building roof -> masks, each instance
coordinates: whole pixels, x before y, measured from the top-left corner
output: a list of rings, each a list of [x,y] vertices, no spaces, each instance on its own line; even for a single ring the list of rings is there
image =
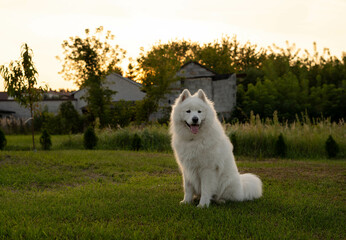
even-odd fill
[[[195,61],[189,61],[187,62],[181,66],[179,71],[185,67],[190,64],[195,64],[216,75],[217,75],[217,73],[203,65]]]
[[[178,72],[182,70],[185,67],[190,64],[194,64],[197,65],[202,68],[213,74],[214,75],[209,75],[203,76],[205,75],[199,75],[186,77],[186,79],[192,79],[204,77],[208,77],[212,78],[213,81],[222,80],[227,79],[235,73],[219,74],[197,62],[193,61],[189,61],[182,66]],[[236,76],[238,78],[242,78],[246,77],[246,73],[237,73]]]
[[[70,92],[61,92],[55,91],[49,90],[51,91],[45,92],[44,91],[43,100],[75,100],[74,97],[74,95]]]
[[[124,77],[120,74],[114,72],[112,73],[111,73],[108,75],[106,77],[110,75],[115,75],[119,78],[125,81],[126,81],[131,84],[135,85],[140,88],[142,87],[142,84],[139,83],[128,78]],[[78,90],[71,93],[71,95],[73,95],[80,91],[81,91],[85,88],[82,88]]]
[[[42,100],[44,101],[48,101],[53,100],[53,101],[60,100],[75,100],[72,94],[73,93],[64,93],[53,91],[47,91],[49,92],[44,92],[44,96]],[[0,101],[14,101],[14,98],[8,96],[7,92],[0,92]],[[51,95],[53,96],[48,96]]]
[[[119,74],[114,72],[114,73],[109,74],[111,75],[115,75],[124,80],[139,87],[143,87],[141,86],[143,85],[135,81],[128,78],[124,77],[123,76]]]
[[[234,74],[231,73],[229,74],[220,74],[212,76],[212,80],[214,81],[227,79]]]

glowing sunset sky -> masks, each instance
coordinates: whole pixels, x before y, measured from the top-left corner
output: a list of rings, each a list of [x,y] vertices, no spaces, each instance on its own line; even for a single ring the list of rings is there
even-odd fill
[[[138,58],[141,46],[146,50],[159,41],[165,42],[176,39],[184,39],[204,43],[211,42],[225,35],[236,36],[241,43],[249,42],[264,47],[274,44],[284,47],[286,39],[291,43],[296,43],[297,47],[311,51],[315,40],[321,53],[324,47],[328,47],[333,55],[341,57],[342,52],[346,50],[346,0],[202,0],[176,0],[172,1],[154,0],[47,0],[0,0],[0,65],[8,63],[19,58],[20,46],[26,42],[34,52],[34,61],[39,73],[39,84],[46,83],[53,89],[65,88],[77,89],[72,82],[64,81],[58,73],[61,69],[61,65],[54,56],[62,55],[62,42],[72,36],[84,36],[84,29],[89,28],[93,32],[96,27],[103,26],[105,30],[110,30],[115,36],[115,43],[127,51],[127,57]],[[1,78],[0,90],[4,91],[3,82]]]

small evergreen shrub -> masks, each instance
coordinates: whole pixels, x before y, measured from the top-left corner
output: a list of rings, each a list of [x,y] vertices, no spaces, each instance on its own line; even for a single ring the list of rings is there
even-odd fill
[[[83,141],[83,142],[85,149],[92,149],[96,147],[98,139],[96,135],[93,127],[89,126],[85,132],[84,134]]]
[[[3,150],[7,143],[7,141],[4,133],[0,128],[0,150]]]
[[[234,132],[230,134],[230,139],[233,146],[233,153],[236,154],[237,152],[237,137],[235,132]]]
[[[132,140],[132,150],[139,151],[139,150],[141,146],[141,139],[137,133],[135,133]]]
[[[325,147],[327,154],[329,158],[333,158],[336,157],[339,152],[339,147],[335,140],[334,139],[330,134],[327,140],[326,139]]]
[[[50,149],[52,145],[50,134],[48,133],[46,129],[45,128],[42,132],[42,134],[40,138],[40,143],[42,147],[43,150],[50,150]]]
[[[276,142],[275,147],[276,156],[283,157],[287,156],[286,155],[287,147],[282,134],[281,132]]]

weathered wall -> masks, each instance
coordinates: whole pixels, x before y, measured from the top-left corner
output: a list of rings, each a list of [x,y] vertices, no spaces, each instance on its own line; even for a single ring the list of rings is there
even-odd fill
[[[219,113],[227,112],[231,112],[236,103],[236,75],[234,74],[227,79],[213,81],[213,99],[215,106],[216,111]]]
[[[116,94],[112,96],[112,101],[117,101],[121,100],[130,101],[134,101],[141,100],[145,97],[145,93],[140,90],[141,86],[141,85],[129,79],[125,78],[118,74],[114,73],[107,76],[105,82],[105,86],[114,91],[116,91]],[[78,100],[76,104],[76,108],[81,114],[81,109],[87,105],[86,101],[81,98],[86,95],[86,91],[85,89],[81,89],[74,94],[74,97]]]
[[[146,94],[140,90],[141,85],[129,79],[125,78],[118,74],[113,73],[106,77],[106,86],[113,90],[117,92],[113,97],[111,101],[118,101],[122,99],[126,101],[133,101],[142,100]],[[30,118],[30,111],[22,107],[16,102],[13,100],[2,100],[0,103],[0,109],[3,110],[15,112],[14,116],[20,118]],[[69,100],[55,99],[50,99],[39,102],[39,108],[42,112],[45,108],[51,113],[57,114],[59,109],[60,104]],[[74,97],[76,100],[71,102],[79,113],[81,113],[82,108],[87,105],[86,101],[82,98],[86,93],[86,89],[82,89],[74,93]]]
[[[0,109],[3,110],[11,111],[15,112],[12,116],[16,117],[17,118],[21,118],[25,119],[30,118],[30,110],[26,108],[23,107],[15,101],[13,100],[8,100],[6,101],[0,101]],[[38,108],[40,112],[46,110],[50,113],[57,114],[59,109],[59,106],[64,102],[69,100],[46,100],[38,103]],[[72,101],[72,104],[75,105],[76,101]]]
[[[211,99],[214,103],[215,108],[220,118],[227,118],[230,116],[231,112],[236,104],[236,74],[228,75],[229,74],[219,75],[207,69],[199,64],[191,62],[183,66],[175,76],[181,77],[181,80],[174,83],[171,86],[172,91],[164,96],[166,97],[160,101],[159,105],[162,109],[166,109],[174,103],[176,99],[184,89],[188,89],[192,94],[196,93],[199,89],[203,89],[209,99]],[[163,116],[162,111],[159,111],[151,116],[152,119],[157,119]]]
[[[200,78],[186,79],[184,82],[183,88],[184,88],[188,89],[191,93],[192,94],[196,93],[199,89],[203,89],[209,99],[212,99],[213,97],[213,90],[212,79],[209,77],[203,77],[205,78]]]
[[[113,73],[107,76],[105,85],[110,89],[117,92],[114,96],[113,95],[112,101],[120,101],[118,100],[133,101],[141,100],[145,97],[145,93],[141,91],[141,85],[127,78],[125,78],[118,74]]]

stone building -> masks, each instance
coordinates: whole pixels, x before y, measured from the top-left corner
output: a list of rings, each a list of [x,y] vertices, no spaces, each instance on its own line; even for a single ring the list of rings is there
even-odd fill
[[[193,95],[199,89],[203,89],[208,97],[214,102],[215,108],[220,118],[228,118],[236,103],[236,74],[226,74],[220,75],[195,62],[188,62],[180,68],[176,75],[180,79],[171,85],[171,89],[170,93],[165,95],[165,98],[161,100],[159,104],[160,108],[159,112],[153,114],[149,117],[152,120],[169,117],[171,105],[174,103],[175,99],[179,96],[183,89],[188,89]],[[116,73],[112,73],[107,76],[105,82],[105,86],[117,93],[112,97],[112,101],[116,102],[120,100],[131,101],[135,101],[142,100],[146,94],[141,91],[141,84],[135,82]],[[52,113],[57,114],[61,103],[70,100],[78,112],[81,113],[86,109],[87,104],[83,97],[87,93],[86,89],[82,89],[71,93],[61,93],[52,91],[45,94],[44,100],[38,103],[41,111],[45,110]],[[0,117],[13,116],[19,118],[29,118],[30,114],[29,110],[22,107],[12,99],[7,97],[7,93],[0,93]]]
[[[214,103],[215,108],[220,118],[228,118],[236,104],[236,90],[237,92],[236,83],[236,74],[223,74],[221,75],[214,72],[198,63],[194,62],[188,62],[180,68],[180,69],[175,75],[181,79],[171,85],[171,92],[165,96],[165,98],[160,103],[160,107],[163,109],[168,109],[174,103],[175,99],[179,96],[183,89],[187,89],[193,94],[199,90],[199,89],[203,89],[209,99],[211,99]],[[169,110],[165,111],[169,113]]]
[[[106,77],[104,86],[116,92],[116,94],[112,96],[112,102],[116,102],[120,100],[130,101],[133,102],[141,100],[147,95],[143,92],[141,90],[142,85],[130,79],[124,77],[119,74],[115,73],[111,73]],[[81,89],[81,90],[74,92],[73,95],[76,100],[75,107],[80,114],[87,107],[87,102],[83,98],[87,93],[86,89]]]
[[[141,84],[133,81],[120,75],[115,73],[110,73],[106,78],[105,82],[105,86],[117,93],[112,97],[112,101],[116,102],[120,100],[131,101],[135,101],[144,99],[145,93],[141,91]],[[71,101],[73,105],[79,113],[82,113],[85,108],[86,108],[87,104],[83,98],[86,93],[86,89],[82,89],[71,93],[64,93],[52,91],[44,93],[44,99],[38,103],[39,111],[47,111],[54,114],[58,113],[61,103],[68,101]],[[7,117],[11,116],[16,118],[20,118],[27,119],[30,117],[30,111],[20,105],[12,98],[8,97],[6,92],[0,92],[0,117]]]
[[[8,117],[13,116],[11,117],[26,119],[30,118],[31,114],[29,109],[22,106],[11,97],[7,96],[7,92],[0,92],[0,118]],[[37,108],[41,112],[45,110],[49,112],[56,113],[58,112],[61,103],[68,101],[72,101],[74,105],[76,101],[70,93],[66,93],[51,91],[48,92],[44,93],[43,100],[37,103],[38,104]]]

